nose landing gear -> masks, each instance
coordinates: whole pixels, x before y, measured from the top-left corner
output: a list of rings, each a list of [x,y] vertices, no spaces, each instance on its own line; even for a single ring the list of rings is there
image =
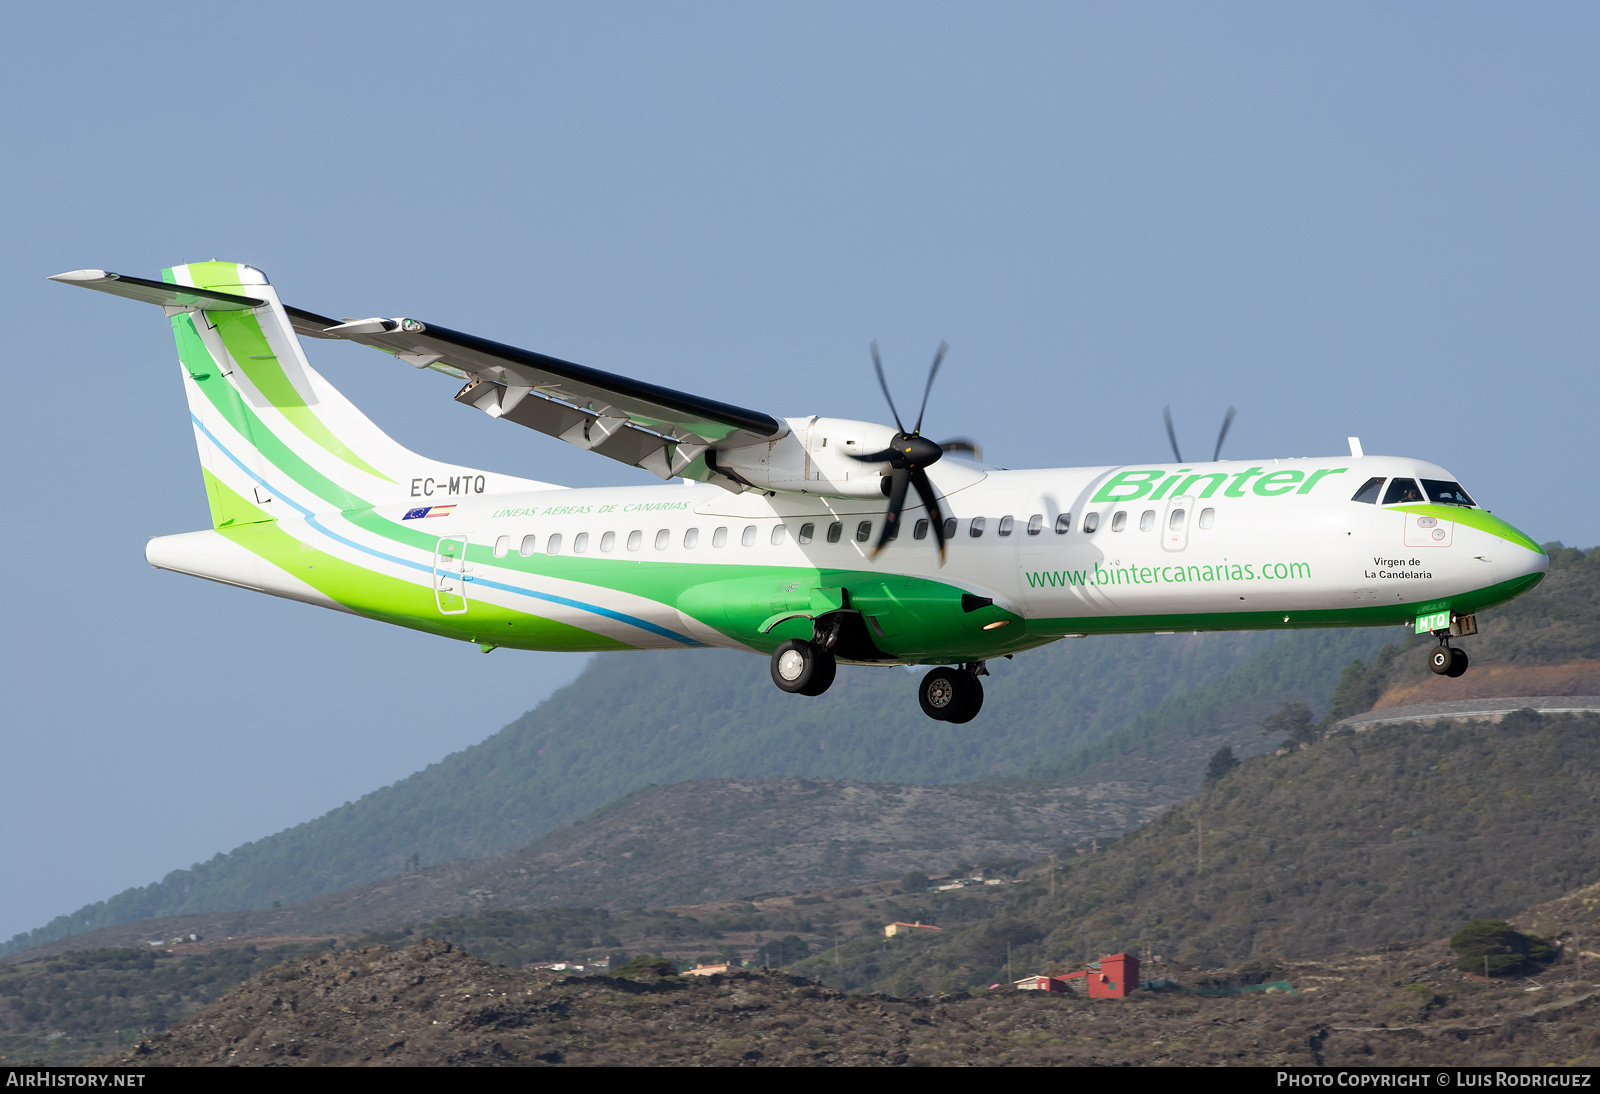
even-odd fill
[[[957,724],[969,723],[981,710],[984,694],[979,677],[988,673],[982,661],[956,667],[937,667],[924,676],[919,684],[918,693],[919,703],[924,713],[930,718]]]
[[[1448,637],[1442,637],[1438,645],[1429,653],[1429,667],[1435,674],[1455,678],[1462,676],[1469,668],[1469,659],[1465,650],[1448,645]]]

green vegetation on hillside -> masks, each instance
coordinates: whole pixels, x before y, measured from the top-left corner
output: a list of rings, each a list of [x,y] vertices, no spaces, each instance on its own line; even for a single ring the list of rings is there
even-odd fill
[[[1501,722],[1439,722],[1340,732],[1308,749],[1254,757],[1186,803],[1097,853],[1067,854],[1052,899],[1036,875],[990,924],[950,932],[899,960],[872,959],[877,973],[844,984],[886,990],[905,980],[926,990],[962,988],[998,979],[1005,943],[1028,965],[1081,962],[1119,949],[1202,965],[1314,955],[1448,935],[1476,918],[1501,918],[1595,880],[1600,867],[1600,717],[1543,716],[1520,711]]]
[[[254,944],[205,952],[168,951],[146,947],[80,951],[22,964],[0,965],[0,1059],[9,1064],[37,1061],[61,1064],[83,1063],[111,1052],[118,1044],[136,1042],[145,1033],[161,1030],[213,1002],[234,985],[294,955],[305,952],[308,947],[291,945],[259,950]]]
[[[1456,956],[1456,968],[1469,973],[1480,973],[1485,976],[1502,976],[1529,972],[1554,960],[1557,955],[1556,948],[1543,939],[1517,931],[1511,924],[1500,920],[1475,920],[1450,936],[1449,943]]]
[[[1261,649],[1315,639],[1315,634],[1227,634],[1107,637],[1065,642],[993,664],[985,712],[969,726],[930,722],[914,701],[915,674],[897,669],[844,668],[831,692],[816,698],[789,696],[773,687],[761,659],[727,650],[599,655],[579,679],[486,741],[323,816],[57,919],[0,947],[6,953],[94,928],[159,916],[287,904],[400,872],[418,860],[423,866],[515,849],[643,786],[706,777],[786,775],[939,784],[1018,772],[1037,761],[1089,743],[1169,695],[1206,685]],[[1351,647],[1368,653],[1380,644],[1369,632],[1353,632],[1366,640]]]

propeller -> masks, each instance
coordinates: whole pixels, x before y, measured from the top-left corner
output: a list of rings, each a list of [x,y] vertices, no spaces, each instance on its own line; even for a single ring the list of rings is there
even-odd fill
[[[898,536],[900,520],[908,491],[914,489],[927,509],[942,564],[945,554],[944,515],[936,493],[925,469],[943,456],[943,447],[921,435],[921,428],[933,382],[948,350],[948,343],[941,342],[933,359],[915,426],[909,433],[905,429],[888,387],[876,341],[871,344],[871,353],[877,377],[895,420],[897,432],[887,448],[879,452],[852,456],[861,462],[890,464],[887,519],[873,551],[875,557],[888,542]]]
[[[1226,436],[1236,416],[1236,409],[1230,405],[1225,414],[1219,433],[1214,451],[1212,462],[1216,462],[1220,457],[1220,453]],[[1163,408],[1163,415],[1166,431],[1176,460],[1180,463],[1184,462],[1176,438],[1170,406]]]

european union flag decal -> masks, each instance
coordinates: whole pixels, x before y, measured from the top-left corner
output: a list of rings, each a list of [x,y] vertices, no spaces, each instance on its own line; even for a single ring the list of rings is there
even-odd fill
[[[424,517],[428,514],[430,507],[422,507],[410,510],[404,515],[403,520],[410,520]]]

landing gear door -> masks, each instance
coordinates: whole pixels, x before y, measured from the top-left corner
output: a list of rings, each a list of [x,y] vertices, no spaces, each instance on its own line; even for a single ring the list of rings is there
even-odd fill
[[[1168,503],[1160,530],[1163,549],[1169,552],[1180,552],[1186,549],[1189,536],[1189,528],[1196,516],[1194,508],[1195,499],[1192,495],[1171,499]]]
[[[441,614],[449,615],[466,613],[468,604],[466,588],[468,569],[466,536],[447,536],[439,539],[435,552],[433,575],[436,603]]]

